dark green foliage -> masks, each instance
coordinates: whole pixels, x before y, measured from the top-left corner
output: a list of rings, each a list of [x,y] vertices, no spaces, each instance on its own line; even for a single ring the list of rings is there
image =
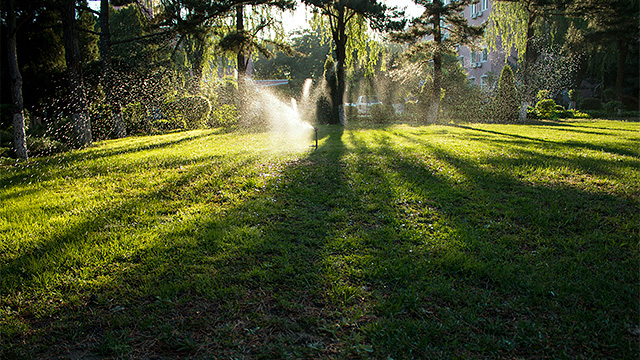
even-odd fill
[[[613,100],[608,102],[603,105],[603,109],[606,114],[610,116],[620,116],[623,109],[623,104],[621,101]]]
[[[581,101],[579,106],[580,110],[601,110],[602,108],[602,104],[600,100],[596,98],[586,98]]]
[[[372,104],[370,110],[371,118],[371,122],[378,124],[388,123],[392,122],[395,112],[392,105],[384,104]]]
[[[320,34],[312,29],[301,32],[297,32],[291,35],[291,47],[297,52],[292,56],[278,50],[273,57],[269,58],[260,55],[254,63],[255,67],[255,77],[262,79],[279,79],[288,78],[290,81],[292,96],[296,96],[302,92],[303,86],[306,79],[319,79],[323,76],[325,59],[331,52],[331,44],[328,42],[323,42]]]
[[[574,89],[572,89],[568,91],[568,95],[571,101],[577,101],[579,96],[579,93]]]
[[[335,113],[332,109],[331,101],[325,96],[320,96],[316,102],[316,116],[318,124],[328,124],[332,123],[333,119],[335,119]]]
[[[539,118],[546,119],[551,119],[555,118],[556,110],[556,105],[554,100],[550,99],[544,99],[539,101],[538,102],[535,108]]]
[[[195,129],[203,127],[208,119],[211,110],[211,106],[209,102],[206,98],[199,96],[191,96],[189,97],[184,97],[177,100],[172,104],[173,110],[180,113],[185,123],[185,127],[188,129]]]
[[[608,88],[602,91],[602,97],[605,102],[609,102],[615,100],[616,100],[616,93],[615,89],[609,88]]]
[[[493,120],[502,123],[514,122],[517,120],[519,107],[520,103],[518,93],[515,84],[514,74],[510,66],[507,65],[503,67],[499,80],[497,94],[493,101],[492,105],[493,111]]]
[[[41,136],[35,137],[31,136],[27,136],[27,147],[29,152],[29,156],[47,156],[67,151],[70,149],[67,144],[50,138],[46,136]]]
[[[637,97],[626,95],[622,97],[621,101],[625,110],[630,111],[639,111],[640,109],[640,105]]]
[[[489,99],[488,92],[475,85],[470,84],[466,74],[460,63],[456,57],[445,57],[446,60],[443,67],[442,96],[441,104],[444,121],[465,122],[471,122],[486,121]]]
[[[106,104],[95,104],[92,108],[89,113],[91,118],[92,130],[92,135],[95,140],[102,140],[111,138],[112,134],[113,126],[112,113],[110,105]]]
[[[123,107],[123,115],[127,132],[127,134],[137,135],[142,134],[147,134],[151,131],[151,127],[146,109],[141,102],[132,102]],[[151,116],[160,120],[161,117],[159,109],[153,109]]]
[[[229,127],[237,124],[239,118],[239,114],[237,109],[235,105],[225,104],[220,104],[212,109],[209,119],[208,124],[209,127]]]

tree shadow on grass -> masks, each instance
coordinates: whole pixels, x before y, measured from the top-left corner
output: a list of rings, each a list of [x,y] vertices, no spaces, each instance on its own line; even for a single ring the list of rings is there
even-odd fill
[[[456,125],[456,127],[464,129],[486,133],[495,135],[499,135],[519,139],[528,142],[538,142],[547,145],[569,147],[569,150],[576,150],[576,148],[580,148],[598,151],[604,151],[622,156],[627,156],[636,157],[640,156],[640,149],[634,141],[629,141],[629,148],[622,148],[595,144],[588,142],[571,140],[565,141],[553,141],[503,132],[483,129],[475,128],[470,126]]]
[[[637,273],[629,270],[638,262],[634,243],[628,240],[638,235],[638,202],[609,195],[595,194],[571,188],[534,185],[506,173],[487,170],[427,140],[415,137],[420,149],[415,155],[395,151],[393,135],[385,134],[379,138],[379,150],[389,161],[387,177],[404,184],[407,199],[405,207],[412,214],[401,237],[415,239],[411,272],[430,276],[399,276],[402,280],[380,306],[385,309],[397,309],[395,314],[380,320],[369,329],[374,342],[384,343],[388,352],[403,350],[424,356],[447,357],[451,354],[466,357],[481,357],[504,353],[517,356],[558,356],[564,351],[570,356],[600,356],[604,353],[616,357],[631,356],[637,343],[624,328],[637,322],[638,316],[634,303],[639,293],[630,285],[638,282]],[[441,169],[439,163],[449,164],[467,180],[459,183]],[[371,270],[379,282],[388,283],[390,279]],[[595,335],[603,327],[609,331]],[[403,331],[389,331],[398,328],[407,329]],[[426,208],[416,201],[426,202]],[[541,154],[528,154],[533,158]]]
[[[198,205],[180,199],[193,191],[193,179],[202,177],[211,161],[202,158],[172,181],[139,196],[98,209],[44,242],[39,248],[26,251],[2,267],[3,281],[12,285],[3,290],[4,303],[15,308],[17,315],[26,310],[20,304],[19,289],[41,288],[42,270],[50,275],[49,293],[42,294],[55,303],[44,307],[38,316],[12,319],[30,330],[10,336],[3,351],[6,356],[45,358],[62,356],[65,351],[94,355],[144,357],[165,356],[220,357],[329,357],[341,351],[340,337],[330,335],[333,313],[326,307],[335,301],[326,295],[332,284],[325,276],[322,253],[327,239],[345,225],[352,197],[346,186],[341,159],[345,151],[341,128],[328,128],[321,147],[308,156],[268,169],[256,164],[257,158],[216,173],[224,182],[234,173],[246,171],[234,186],[238,196],[225,207],[219,195],[202,200],[204,194],[221,192],[219,182],[207,183],[193,199]],[[92,245],[103,248],[104,258],[93,254],[100,263],[96,268],[68,250],[91,252]],[[132,228],[116,233],[124,238],[111,238],[107,228],[122,221]],[[150,214],[142,223],[141,214],[145,208],[169,212]],[[256,177],[267,177],[262,187]],[[179,215],[194,208],[190,217]],[[59,275],[69,281],[59,281]]]
[[[130,230],[137,237],[153,236],[140,243],[124,244],[117,254],[93,270],[97,280],[83,287],[80,282],[56,283],[48,298],[64,304],[44,315],[27,318],[29,331],[10,337],[3,351],[32,349],[31,358],[57,357],[68,351],[86,356],[216,358],[411,358],[567,356],[622,357],[633,352],[624,325],[637,323],[638,315],[632,304],[637,296],[637,274],[628,270],[635,261],[628,238],[639,232],[628,220],[638,216],[638,204],[615,197],[591,194],[570,188],[533,185],[503,172],[493,172],[421,136],[402,137],[395,131],[344,132],[341,127],[326,127],[317,151],[272,168],[255,164],[261,160],[249,157],[215,174],[225,181],[238,171],[245,174],[223,189],[220,182],[194,181],[207,176],[206,167],[220,164],[203,158],[173,182],[128,201],[129,207],[94,213],[70,233],[96,232],[100,225],[121,217],[138,221],[141,209],[156,207],[170,213],[165,226],[153,216],[144,227],[161,226],[158,232]],[[54,245],[35,255],[35,261],[52,264],[65,259]],[[468,180],[460,182],[445,172],[451,168]],[[412,151],[401,148],[409,139],[419,146]],[[8,274],[19,271],[17,263]]]

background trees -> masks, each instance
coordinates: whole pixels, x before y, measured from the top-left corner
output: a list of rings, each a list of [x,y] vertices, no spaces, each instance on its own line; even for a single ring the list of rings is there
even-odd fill
[[[359,50],[359,55],[362,59],[367,47],[366,32],[369,27],[376,30],[388,30],[399,29],[402,25],[403,21],[394,21],[399,14],[376,0],[302,0],[306,4],[312,5],[319,16],[316,20],[316,26],[325,28],[330,34],[333,43],[335,55],[335,64],[337,83],[336,95],[332,105],[337,116],[333,117],[341,124],[345,125],[344,98],[346,82],[346,70],[347,64],[353,55],[353,51]]]
[[[27,153],[25,129],[24,112],[22,89],[22,76],[18,65],[16,37],[17,27],[16,14],[14,0],[9,0],[6,2],[7,10],[7,50],[9,70],[11,78],[11,91],[13,106],[12,116],[13,134],[13,144],[17,157],[26,160],[28,157]]]
[[[464,70],[456,63],[455,45],[471,45],[481,30],[468,27],[459,12],[471,1],[415,1],[426,10],[395,38],[410,44],[405,55],[411,62],[403,64],[400,45],[392,52],[379,33],[402,26],[398,13],[376,0],[306,0],[301,2],[316,12],[310,23],[312,30],[286,38],[277,13],[296,4],[294,0],[165,0],[161,1],[99,0],[100,7],[82,0],[16,2],[12,13],[9,0],[2,0],[2,59],[8,59],[1,75],[6,79],[0,85],[3,104],[0,108],[0,156],[6,156],[10,145],[14,156],[27,154],[19,139],[24,138],[32,153],[38,153],[38,139],[46,139],[54,147],[89,144],[93,140],[124,136],[128,133],[147,133],[222,122],[205,120],[221,106],[238,106],[232,100],[244,81],[222,77],[233,67],[243,74],[249,57],[255,61],[254,77],[290,79],[290,87],[277,89],[291,97],[301,93],[306,78],[331,82],[331,123],[345,123],[344,101],[355,101],[359,95],[375,94],[388,105],[421,95],[427,122],[435,122],[439,113],[448,119],[481,120],[492,88],[480,90],[466,83]],[[513,67],[518,96],[526,103],[534,101],[537,90],[551,90],[554,95],[579,86],[584,77],[600,84],[593,93],[597,99],[579,99],[580,91],[574,92],[573,103],[619,115],[621,109],[638,109],[638,3],[627,0],[552,2],[540,0],[496,0],[485,38],[491,47],[514,48],[521,54]],[[187,121],[182,109],[192,108],[203,114],[204,121]],[[20,122],[13,124],[14,112],[19,115],[22,107],[25,137],[21,135]],[[22,79],[22,103],[12,100]],[[560,58],[573,63],[571,71],[565,71]],[[555,89],[542,89],[550,83],[556,84]],[[278,53],[273,58],[256,54]],[[328,54],[334,61],[324,66]],[[521,120],[526,112],[521,106]],[[15,41],[6,35],[15,34]]]
[[[440,0],[415,0],[416,4],[422,5],[426,9],[421,16],[413,20],[410,27],[404,32],[395,34],[395,40],[410,42],[412,46],[411,50],[412,54],[421,53],[425,54],[433,65],[432,83],[430,91],[427,123],[434,123],[437,117],[442,91],[442,63],[444,54],[455,54],[457,45],[474,45],[476,40],[483,34],[483,28],[470,26],[462,15],[464,8],[476,0],[469,0],[453,1],[446,5]]]

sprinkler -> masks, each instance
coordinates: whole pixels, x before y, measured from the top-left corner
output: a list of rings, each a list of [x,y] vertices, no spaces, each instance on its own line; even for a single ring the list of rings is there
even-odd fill
[[[311,145],[312,148],[313,146],[316,150],[318,147],[318,128],[316,127],[314,127],[315,137],[315,145]]]

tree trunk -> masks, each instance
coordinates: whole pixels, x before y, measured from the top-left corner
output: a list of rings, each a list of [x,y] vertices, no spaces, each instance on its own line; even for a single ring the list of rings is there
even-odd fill
[[[346,34],[345,11],[345,7],[338,7],[338,16],[336,30],[334,34],[334,41],[336,45],[336,66],[337,90],[333,97],[333,107],[336,114],[334,117],[340,125],[346,125],[346,118],[344,108],[344,95],[346,87],[345,69],[346,55],[346,45],[347,39]]]
[[[237,69],[238,109],[244,121],[248,121],[246,112],[247,92],[246,76],[247,64],[244,51],[242,48],[238,51],[237,58]],[[243,5],[238,5],[236,9],[236,31],[239,33],[244,32],[244,28]]]
[[[616,91],[617,99],[621,101],[623,95],[622,90],[624,82],[624,73],[629,44],[628,40],[622,39],[617,40],[618,59],[617,68],[616,87]]]
[[[434,34],[435,50],[432,57],[433,63],[433,82],[432,87],[431,100],[427,114],[427,123],[433,124],[437,122],[437,117],[439,109],[439,104],[441,96],[442,70],[442,55],[440,50],[442,41],[442,34],[440,25],[441,21],[439,14],[434,17]],[[439,5],[442,6],[442,1],[437,0]]]
[[[523,123],[527,121],[527,109],[533,97],[531,83],[531,70],[538,56],[536,51],[533,46],[534,32],[533,24],[535,17],[531,15],[528,21],[527,34],[527,39],[525,49],[525,58],[522,71],[523,77],[522,81],[523,85],[521,99],[521,104],[519,112],[519,122]]]
[[[22,90],[22,79],[18,64],[17,54],[16,33],[17,29],[16,22],[16,15],[14,5],[14,0],[9,0],[7,12],[8,38],[7,44],[9,68],[12,88],[11,89],[13,104],[13,125],[14,139],[13,143],[15,152],[18,157],[27,161],[28,157],[26,143],[23,103]]]
[[[194,50],[196,52],[192,57],[191,65],[192,77],[192,84],[191,91],[193,95],[199,94],[201,89],[202,74],[203,70],[203,53],[201,50],[201,46],[199,45],[199,49]]]
[[[110,106],[112,113],[113,135],[117,138],[121,138],[126,136],[126,130],[122,113],[121,105],[117,97],[114,93],[114,80],[113,69],[111,59],[111,42],[109,18],[109,11],[110,9],[108,0],[101,0],[100,19],[100,27],[101,31],[100,38],[100,46],[101,60],[104,79],[104,84],[105,94],[107,102]]]
[[[81,145],[87,145],[91,143],[92,139],[90,119],[87,112],[86,99],[83,86],[81,58],[76,33],[76,23],[75,0],[65,0],[61,5],[61,16],[63,24],[63,38],[65,50],[65,55],[70,91],[70,105],[72,112],[72,121],[77,142]]]

